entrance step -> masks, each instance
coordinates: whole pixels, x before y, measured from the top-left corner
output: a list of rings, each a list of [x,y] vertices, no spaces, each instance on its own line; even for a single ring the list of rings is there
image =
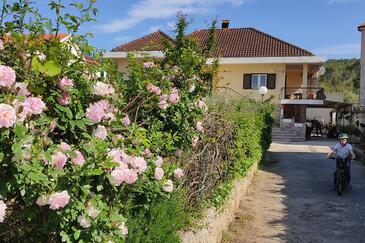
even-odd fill
[[[275,142],[288,142],[286,143],[295,142],[301,142],[305,141],[305,137],[300,131],[290,130],[287,127],[286,129],[284,128],[274,127],[272,130],[272,141]]]

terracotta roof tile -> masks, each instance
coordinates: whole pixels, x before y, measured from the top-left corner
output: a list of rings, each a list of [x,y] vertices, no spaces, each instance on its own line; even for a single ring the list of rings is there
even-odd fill
[[[143,37],[137,39],[121,45],[111,50],[113,52],[119,52],[144,51],[161,51],[164,49],[162,45],[162,40],[165,39],[172,41],[174,41],[172,38],[163,32],[159,30]]]
[[[216,44],[215,49],[211,55],[215,57],[273,57],[296,56],[315,56],[311,52],[284,41],[260,31],[253,28],[228,28],[224,29],[216,29]],[[124,52],[137,51],[162,51],[163,49],[161,42],[162,38],[167,38],[172,41],[175,41],[162,31],[158,31],[138,39],[132,41],[115,48],[111,51],[120,51]],[[197,40],[202,46],[207,42],[209,34],[209,29],[203,29],[194,32],[188,35],[190,37]]]
[[[273,57],[296,56],[313,56],[313,54],[307,50],[303,49],[253,28],[228,28],[224,29],[216,29],[216,47],[212,54],[215,57]],[[202,44],[206,43],[209,35],[209,29],[204,29],[193,32],[189,36],[195,39]]]

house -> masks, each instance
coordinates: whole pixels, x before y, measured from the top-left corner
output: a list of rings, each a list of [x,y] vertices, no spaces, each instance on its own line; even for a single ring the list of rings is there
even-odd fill
[[[277,117],[277,124],[280,128],[280,137],[284,131],[288,134],[295,135],[296,140],[304,140],[305,134],[306,112],[307,107],[330,107],[334,105],[325,101],[325,96],[317,81],[324,59],[315,55],[309,51],[253,28],[229,28],[229,20],[222,20],[222,27],[216,30],[216,45],[212,56],[219,58],[218,87],[214,87],[219,90],[216,95],[244,96],[259,99],[263,98],[257,91],[262,86],[267,87],[268,92],[264,97],[274,96],[273,102],[280,107]],[[118,65],[119,70],[125,72],[128,61],[127,56],[128,52],[143,51],[156,58],[163,58],[163,48],[160,42],[164,39],[175,41],[171,37],[161,31],[157,31],[143,37],[121,45],[106,53],[104,57],[115,61]],[[209,36],[209,29],[202,29],[193,32],[187,36],[195,39],[203,45]],[[208,65],[213,62],[213,58],[207,60]]]

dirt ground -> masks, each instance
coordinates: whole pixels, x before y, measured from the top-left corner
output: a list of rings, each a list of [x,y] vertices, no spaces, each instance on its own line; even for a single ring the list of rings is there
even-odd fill
[[[338,242],[365,242],[365,166],[353,160],[351,171],[352,177],[352,190],[346,190],[340,198],[333,189],[332,176],[335,167],[334,162],[325,158],[326,153],[330,151],[329,147],[335,144],[336,140],[331,141],[314,141],[301,143],[285,144],[273,143],[270,149],[270,160],[262,165],[254,180],[251,191],[243,201],[234,221],[230,226],[228,231],[224,233],[222,243],[243,242]]]

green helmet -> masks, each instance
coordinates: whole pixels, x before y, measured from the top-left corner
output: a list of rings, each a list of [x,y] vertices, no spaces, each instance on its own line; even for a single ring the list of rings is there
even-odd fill
[[[348,135],[345,133],[341,133],[338,138],[339,139],[348,139]]]

